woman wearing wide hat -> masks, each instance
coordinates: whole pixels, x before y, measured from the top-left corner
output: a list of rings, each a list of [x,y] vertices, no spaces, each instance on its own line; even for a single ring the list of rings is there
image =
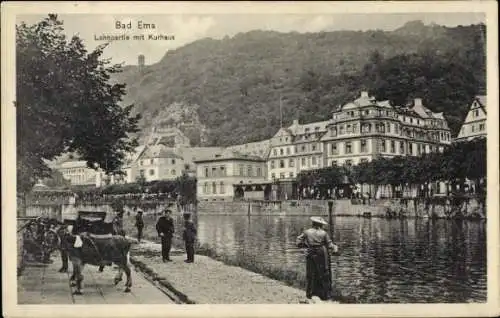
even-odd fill
[[[327,232],[322,227],[328,224],[322,217],[311,217],[312,227],[304,231],[297,239],[297,246],[301,248],[306,248],[306,277],[307,281],[306,292],[306,296],[309,300],[314,296],[318,297],[322,300],[327,300],[331,299],[333,295],[332,284],[332,278],[329,249],[335,253],[338,249],[331,239]]]

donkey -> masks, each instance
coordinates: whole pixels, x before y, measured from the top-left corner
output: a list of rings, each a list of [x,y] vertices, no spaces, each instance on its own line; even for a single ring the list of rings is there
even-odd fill
[[[125,237],[116,235],[106,238],[91,237],[86,235],[78,236],[70,234],[66,234],[62,239],[62,243],[63,249],[66,249],[73,266],[73,275],[76,282],[76,289],[75,294],[81,294],[81,284],[84,278],[82,274],[83,269],[86,264],[97,266],[102,266],[103,262],[107,265],[114,264],[118,266],[118,272],[114,279],[115,286],[122,280],[124,270],[127,278],[125,285],[125,292],[129,292],[132,285],[131,272],[129,265],[131,243]],[[75,247],[75,244],[79,238],[81,247]]]
[[[73,272],[69,280],[75,281],[76,290],[73,294],[82,295],[82,285],[83,277],[82,272],[86,264],[98,266],[101,272],[105,265],[111,266],[113,263],[118,266],[118,272],[114,279],[115,285],[122,281],[124,271],[127,277],[125,292],[129,292],[132,285],[131,272],[129,265],[130,251],[131,244],[125,237],[117,235],[97,235],[89,234],[75,235],[70,233],[63,227],[53,231],[49,231],[46,236],[46,244],[54,247],[52,250],[59,248],[61,252],[61,256],[63,260],[63,267],[60,272],[67,271],[67,263],[68,257],[73,266]]]

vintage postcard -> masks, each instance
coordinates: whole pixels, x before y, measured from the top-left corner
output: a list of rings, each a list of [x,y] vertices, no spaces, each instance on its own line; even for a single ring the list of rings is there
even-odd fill
[[[499,314],[498,143],[498,6],[494,1],[398,2],[73,2],[2,2],[2,234],[3,312],[6,317],[175,317],[235,316],[244,317],[415,316],[495,316]]]

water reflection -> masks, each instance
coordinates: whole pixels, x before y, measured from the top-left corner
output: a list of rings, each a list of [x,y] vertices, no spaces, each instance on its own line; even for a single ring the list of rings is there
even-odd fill
[[[415,303],[430,302],[486,302],[486,224],[482,221],[455,221],[422,219],[396,220],[337,217],[334,223],[334,241],[340,246],[341,255],[332,258],[332,267],[336,286],[342,293],[354,296],[361,302],[369,303],[390,302],[411,302]],[[256,216],[208,216],[200,215],[197,220],[200,244],[206,244],[220,253],[239,258],[294,270],[303,273],[305,269],[304,255],[301,250],[295,247],[295,239],[302,229],[310,226],[308,217]],[[179,218],[177,228],[182,229],[182,224]]]
[[[461,302],[486,300],[486,264],[485,227],[483,222],[461,222],[441,220],[397,220],[350,218],[338,218],[335,221],[334,239],[342,249],[342,254],[332,259],[336,286],[343,292],[357,297],[362,302]],[[199,240],[220,252],[239,257],[252,258],[260,262],[293,268],[298,271],[305,271],[303,255],[294,245],[296,236],[302,228],[309,226],[309,220],[304,217],[280,217],[262,216],[258,217],[234,216],[199,216],[198,222],[200,228],[212,228],[216,231],[200,231]]]

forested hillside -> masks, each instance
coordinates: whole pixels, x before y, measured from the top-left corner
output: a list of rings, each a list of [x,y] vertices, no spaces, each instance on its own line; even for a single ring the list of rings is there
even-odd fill
[[[328,119],[333,108],[359,95],[360,90],[368,89],[378,98],[387,98],[398,104],[405,103],[415,97],[421,97],[429,108],[435,111],[444,111],[454,134],[457,132],[473,96],[485,93],[485,25],[462,26],[451,28],[435,25],[425,25],[419,21],[412,21],[394,31],[345,31],[310,33],[281,33],[269,31],[254,31],[219,40],[202,39],[167,53],[160,62],[146,67],[141,74],[136,67],[128,67],[114,79],[127,83],[128,94],[125,101],[136,105],[136,111],[143,113],[143,126],[148,126],[161,110],[175,102],[198,106],[199,118],[208,129],[209,137],[206,145],[228,145],[259,140],[272,136],[279,127],[279,100],[282,95],[283,122],[286,126],[294,119],[306,122]]]

